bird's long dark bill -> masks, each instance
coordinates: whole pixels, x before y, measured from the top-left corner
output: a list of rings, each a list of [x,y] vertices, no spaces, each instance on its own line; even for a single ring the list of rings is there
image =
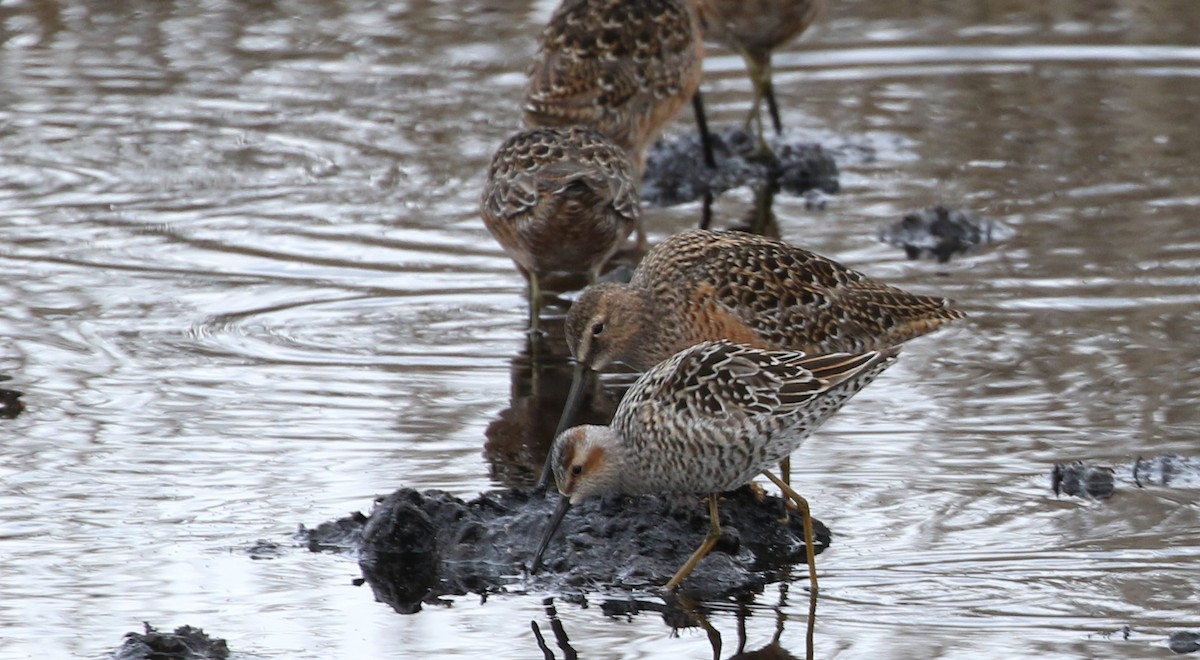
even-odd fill
[[[537,551],[532,561],[529,571],[531,575],[536,573],[540,568],[542,558],[552,538],[564,517],[571,506],[570,498],[563,496],[551,518]]]
[[[577,362],[573,372],[572,383],[562,415],[553,437],[556,438],[564,431],[572,426],[583,400],[592,376],[592,371],[581,362]],[[553,452],[551,451],[547,456],[540,479],[537,485],[537,491],[544,491],[548,486],[553,476],[553,467],[551,463]]]

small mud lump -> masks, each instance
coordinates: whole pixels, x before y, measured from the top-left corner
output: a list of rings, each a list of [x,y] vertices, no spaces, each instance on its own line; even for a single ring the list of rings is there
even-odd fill
[[[1077,462],[1069,464],[1055,464],[1052,474],[1052,487],[1056,495],[1065,495],[1096,499],[1106,499],[1112,496],[1115,488],[1115,473],[1112,468],[1087,466],[1081,462]]]
[[[1006,233],[1005,229],[994,221],[983,219],[970,212],[938,205],[922,211],[907,214],[898,222],[881,229],[878,235],[880,240],[891,245],[903,247],[909,260],[924,257],[934,258],[940,263],[946,263],[953,257],[976,249],[983,245],[1002,238]]]
[[[671,206],[698,200],[708,193],[715,195],[745,185],[757,188],[770,185],[795,195],[802,195],[816,189],[832,195],[839,190],[838,168],[832,154],[819,144],[791,141],[781,137],[771,138],[771,152],[761,152],[756,137],[742,128],[728,127],[711,133],[716,164],[715,169],[705,163],[699,137],[694,133],[655,143],[649,152],[641,193],[643,203],[652,206]]]
[[[185,625],[179,627],[172,633],[160,633],[148,623],[144,623],[145,629],[144,633],[130,632],[125,635],[125,642],[112,656],[113,660],[226,660],[229,656],[229,651],[226,643],[223,639],[211,638],[200,629]]]

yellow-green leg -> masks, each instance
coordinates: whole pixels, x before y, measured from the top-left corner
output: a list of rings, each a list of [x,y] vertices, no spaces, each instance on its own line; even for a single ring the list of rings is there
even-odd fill
[[[783,491],[786,496],[795,502],[800,511],[804,528],[804,538],[806,545],[806,557],[809,567],[811,593],[817,593],[818,588],[817,575],[815,565],[815,546],[813,534],[813,525],[809,506],[806,500],[795,491],[786,483],[767,470],[762,473],[779,488]]]
[[[761,88],[760,95],[766,102],[776,136],[782,134],[782,125],[778,106],[774,91],[772,80],[772,69],[769,58],[760,66],[761,78],[759,84]]]
[[[666,589],[675,590],[679,585],[690,573],[704,556],[706,556],[721,536],[721,531],[719,522],[718,499],[718,494],[714,493],[709,495],[710,530],[699,548],[695,551],[667,584]]]
[[[745,123],[745,130],[749,132],[753,124],[760,152],[764,154],[774,153],[767,144],[761,106],[765,100],[776,136],[782,134],[782,125],[778,105],[773,86],[770,52],[758,52],[753,54],[742,50],[741,54],[745,61],[753,89],[753,104]]]
[[[806,545],[806,558],[809,566],[810,586],[810,601],[808,622],[806,638],[806,659],[811,660],[814,656],[814,639],[816,606],[818,591],[818,587],[815,563],[815,546],[812,520],[809,506],[806,500],[795,491],[786,483],[768,471],[763,471],[765,476],[784,492],[786,496],[794,501],[800,510],[804,527],[804,537]]]
[[[766,154],[773,153],[765,141],[765,128],[763,124],[761,107],[767,90],[770,86],[770,70],[768,65],[761,63],[748,53],[743,53],[753,88],[753,97],[752,106],[745,122],[744,129],[748,132],[752,130],[756,136],[760,152]]]
[[[746,53],[742,53],[752,83],[753,97],[750,111],[747,116],[743,126],[744,130],[749,131],[753,128],[758,128],[757,135],[761,138],[761,112],[760,108],[762,100],[761,89],[759,83],[759,71],[758,66],[750,55]]]
[[[780,473],[782,481],[790,487],[790,456],[783,459],[779,464]],[[787,497],[784,498],[782,516],[779,523],[786,525],[789,520],[789,513],[787,505]]]
[[[518,267],[527,280],[529,293],[529,310],[528,329],[526,335],[528,343],[532,392],[536,397],[540,391],[540,381],[542,338],[542,333],[540,329],[540,318],[542,306],[542,297],[539,277],[536,271],[528,271]]]

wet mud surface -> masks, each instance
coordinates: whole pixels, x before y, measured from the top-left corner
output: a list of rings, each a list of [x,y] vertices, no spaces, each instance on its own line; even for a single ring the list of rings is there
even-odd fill
[[[771,153],[762,153],[754,135],[739,127],[723,127],[710,132],[716,167],[706,165],[699,136],[696,132],[662,140],[654,144],[648,152],[646,171],[642,182],[641,197],[643,203],[652,206],[672,206],[702,199],[706,194],[717,195],[725,191],[742,186],[757,188],[771,181],[783,192],[795,195],[803,195],[812,191],[834,194],[839,191],[838,169],[832,153],[818,144],[803,142],[787,136],[770,136],[767,140]]]
[[[403,488],[377,501],[369,516],[358,513],[299,532],[299,539],[311,550],[354,554],[376,597],[401,613],[412,613],[452,595],[537,591],[579,595],[591,592],[656,590],[668,581],[700,543],[708,529],[708,512],[701,497],[628,497],[596,498],[572,507],[546,553],[542,570],[531,577],[526,569],[557,501],[557,494],[535,495],[531,491],[511,490],[484,494],[468,502],[441,491]],[[803,527],[794,511],[785,525],[780,523],[782,500],[746,487],[724,495],[720,505],[724,536],[681,587],[681,594],[701,600],[721,599],[751,593],[783,577],[794,564],[804,564]],[[814,521],[818,554],[830,544],[830,532],[822,523]]]
[[[969,211],[939,205],[920,211],[907,214],[899,221],[880,229],[878,236],[881,241],[904,249],[908,259],[930,258],[944,264],[954,257],[975,252],[983,246],[1008,237],[1012,230],[995,221],[981,217]]]
[[[1090,465],[1080,461],[1055,465],[1051,473],[1051,486],[1056,495],[1064,495],[1092,499],[1108,499],[1118,492],[1118,484],[1125,488],[1138,488],[1154,486],[1185,489],[1200,489],[1200,460],[1173,454],[1163,454],[1150,458],[1139,458],[1130,465],[1118,469],[1106,466]]]

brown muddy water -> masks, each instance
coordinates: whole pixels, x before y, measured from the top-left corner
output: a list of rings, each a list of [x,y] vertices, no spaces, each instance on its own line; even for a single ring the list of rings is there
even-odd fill
[[[526,593],[515,575],[511,594],[462,598],[403,617],[373,600],[352,559],[287,549],[294,528],[339,517],[404,484],[470,497],[528,473],[503,463],[515,450],[485,449],[487,427],[497,420],[554,427],[553,412],[528,406],[509,411],[525,383],[525,284],[477,219],[477,200],[489,154],[517,126],[523,71],[554,2],[62,2],[17,0],[0,5],[0,372],[26,393],[27,412],[0,424],[0,657],[103,657],[140,624],[201,626],[247,658],[542,657],[530,621],[553,641],[543,593]],[[1133,487],[1126,470],[1138,455],[1199,454],[1200,411],[1200,4],[1192,0],[1014,0],[986,2],[838,0],[809,36],[778,54],[776,80],[789,133],[837,149],[843,190],[815,211],[801,198],[780,194],[775,205],[781,236],[911,290],[952,296],[972,315],[967,323],[911,343],[900,360],[797,453],[792,477],[836,536],[819,561],[822,590],[815,640],[818,658],[1165,657],[1168,633],[1200,627],[1200,524],[1195,490]],[[556,611],[572,648],[585,658],[711,657],[707,635],[695,628],[674,632],[654,613],[619,618],[559,600]],[[911,260],[875,238],[878,227],[938,202],[973,210],[1013,228],[1010,240],[947,264]],[[789,586],[772,585],[740,615],[727,604],[710,617],[728,655],[770,644],[804,654],[804,569]],[[705,64],[708,108],[717,127],[741,121],[750,93],[738,58],[714,48]],[[1118,494],[1102,503],[1053,495],[1048,476],[1053,463],[1078,458],[1116,467]],[[697,223],[698,204],[646,211],[652,240]],[[715,226],[729,226],[753,203],[744,188],[717,200]],[[276,559],[254,560],[243,550],[260,538],[286,546]],[[672,136],[694,130],[686,114],[667,129]]]

